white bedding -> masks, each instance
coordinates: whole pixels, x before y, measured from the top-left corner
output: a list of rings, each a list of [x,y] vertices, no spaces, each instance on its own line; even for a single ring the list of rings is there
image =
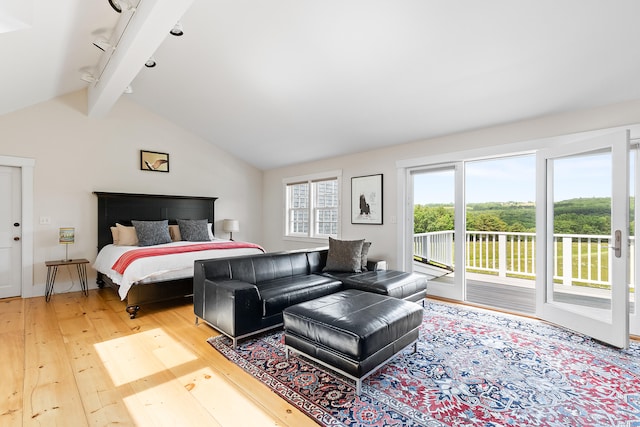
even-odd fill
[[[109,277],[115,284],[119,285],[118,293],[123,301],[133,284],[178,279],[193,276],[194,266],[194,260],[246,255],[262,253],[260,249],[250,248],[219,249],[163,255],[138,259],[132,262],[126,269],[122,275],[111,268],[121,255],[130,250],[139,249],[139,246],[118,246],[110,244],[101,249],[94,263],[93,268]],[[155,247],[181,246],[193,244],[200,244],[204,242],[189,242],[182,241],[154,246]],[[229,240],[215,239],[211,242],[229,242]]]

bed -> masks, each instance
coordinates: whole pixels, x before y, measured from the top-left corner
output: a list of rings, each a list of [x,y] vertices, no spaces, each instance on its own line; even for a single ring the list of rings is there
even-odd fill
[[[253,243],[235,242],[215,237],[213,227],[215,222],[214,205],[217,198],[104,192],[94,192],[98,200],[98,253],[94,267],[97,271],[97,283],[100,288],[107,286],[113,288],[126,303],[126,310],[132,320],[136,317],[141,305],[150,303],[189,297],[193,294],[193,260],[221,257],[236,256],[265,252],[261,247]],[[167,220],[174,230],[178,219],[202,222],[205,218],[211,242],[192,242],[178,241],[150,246],[140,247],[128,244],[114,245],[112,229],[118,224],[118,229],[131,228],[134,221],[152,221]]]

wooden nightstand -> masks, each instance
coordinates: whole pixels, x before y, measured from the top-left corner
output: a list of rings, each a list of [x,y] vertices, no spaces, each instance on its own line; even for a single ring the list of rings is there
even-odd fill
[[[71,260],[66,260],[46,261],[45,264],[47,267],[47,274],[45,296],[46,301],[49,302],[54,286],[55,280],[59,266],[76,265],[82,292],[86,295],[88,295],[87,280],[86,266],[90,262],[86,259],[73,259]]]

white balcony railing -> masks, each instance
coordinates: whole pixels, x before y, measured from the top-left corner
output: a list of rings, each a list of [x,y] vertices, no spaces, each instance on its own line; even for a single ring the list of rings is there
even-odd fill
[[[535,233],[522,233],[466,231],[466,266],[467,270],[504,277],[535,278],[536,262],[536,244]],[[609,266],[612,254],[610,247],[610,236],[602,235],[579,235],[557,234],[554,238],[554,280],[565,285],[581,285],[607,287],[611,282]],[[414,254],[426,261],[454,269],[454,231],[442,231],[438,232],[414,234]],[[634,260],[635,240],[630,238],[630,259]],[[630,270],[630,283],[634,283],[634,268]]]

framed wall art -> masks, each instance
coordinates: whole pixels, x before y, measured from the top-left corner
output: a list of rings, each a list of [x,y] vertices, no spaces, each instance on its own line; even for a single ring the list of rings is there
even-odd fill
[[[140,164],[141,170],[149,171],[162,172],[169,172],[169,154],[142,150],[140,152]]]
[[[383,224],[383,211],[382,207],[383,197],[383,175],[380,174],[357,177],[352,177],[351,182],[352,195],[351,196],[351,224],[372,224],[379,225]]]

